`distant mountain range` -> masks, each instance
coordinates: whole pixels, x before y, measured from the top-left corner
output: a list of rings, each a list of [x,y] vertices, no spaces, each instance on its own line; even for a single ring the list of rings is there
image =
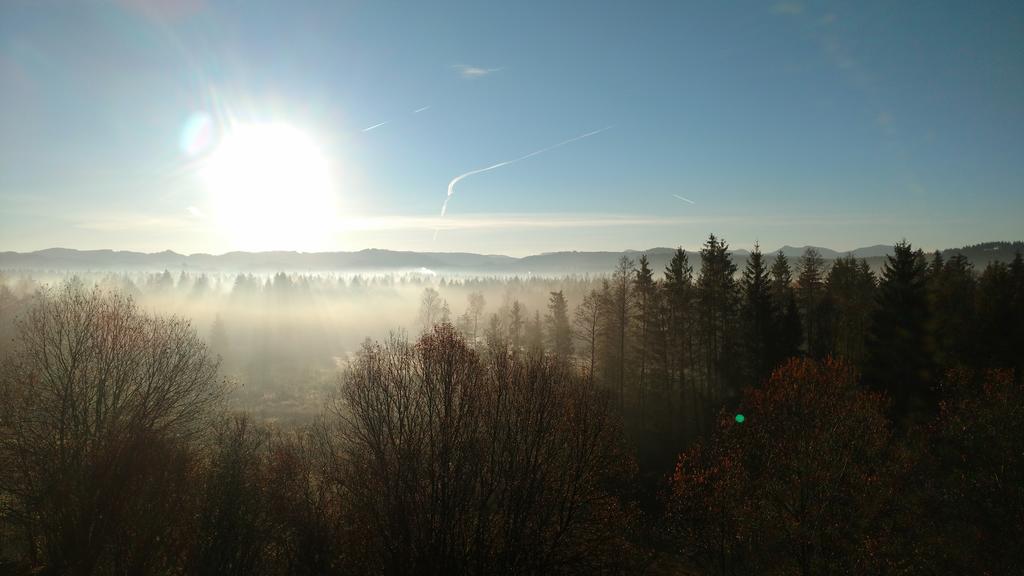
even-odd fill
[[[231,252],[219,255],[201,254],[182,255],[172,251],[153,253],[106,250],[81,250],[54,248],[26,253],[0,252],[0,269],[15,270],[78,271],[150,271],[239,272],[356,272],[423,271],[471,274],[543,274],[602,273],[612,270],[622,255],[637,259],[642,253],[647,255],[655,272],[663,269],[672,257],[674,248],[659,247],[643,251],[629,250],[622,252],[552,252],[518,258],[500,255],[399,251],[371,249],[349,252]],[[1024,251],[1024,242],[989,242],[970,246],[942,250],[945,257],[961,252],[979,268],[992,261],[1011,261],[1016,251]],[[848,255],[867,259],[874,269],[880,268],[886,256],[893,253],[892,245],[876,245],[843,252],[821,247],[814,247],[826,261]],[[779,251],[794,261],[809,247],[784,246],[767,254],[770,258]],[[732,251],[734,260],[740,268],[745,264],[749,250]],[[691,253],[690,263],[699,268],[699,256]]]

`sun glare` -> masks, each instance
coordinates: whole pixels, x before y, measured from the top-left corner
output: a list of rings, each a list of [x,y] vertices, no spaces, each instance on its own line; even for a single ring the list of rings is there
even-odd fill
[[[216,217],[218,226],[233,248],[247,250],[322,250],[326,248],[334,225],[336,209],[328,162],[314,141],[306,134],[290,125],[282,123],[242,124],[232,127],[204,163],[203,176]]]

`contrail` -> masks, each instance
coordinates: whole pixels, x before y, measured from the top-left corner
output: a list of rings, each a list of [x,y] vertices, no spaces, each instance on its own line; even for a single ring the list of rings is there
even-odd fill
[[[413,111],[413,114],[417,114],[421,112],[425,111],[431,108],[431,107],[432,106],[428,105],[417,109]]]
[[[526,159],[563,146],[568,144],[600,133],[610,129],[613,126],[606,126],[606,127],[577,136],[527,154],[523,156],[510,160],[504,161],[482,168],[470,171],[455,177],[449,183],[447,189],[447,194],[441,209],[441,217],[445,217],[447,205],[454,193],[455,185],[460,181],[470,176],[488,171],[519,162]]]
[[[370,126],[366,128],[362,129],[362,132],[367,132],[389,123],[391,121],[386,121]]]
[[[694,201],[687,198],[685,198],[676,194],[672,194],[672,196],[682,201],[686,202],[690,204],[695,204],[695,202]]]

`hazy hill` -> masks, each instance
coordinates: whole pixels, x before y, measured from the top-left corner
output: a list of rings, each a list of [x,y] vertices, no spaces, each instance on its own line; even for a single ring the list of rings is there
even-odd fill
[[[399,251],[372,249],[349,252],[233,252],[217,255],[199,253],[186,255],[170,251],[152,253],[106,250],[81,250],[54,248],[26,253],[0,252],[0,269],[89,271],[116,270],[158,270],[274,272],[279,271],[306,272],[378,272],[420,270],[446,273],[525,274],[603,273],[613,269],[622,255],[635,259],[646,253],[653,269],[659,274],[672,258],[674,248],[658,247],[643,251],[603,252],[570,251],[545,253],[518,258],[501,255]],[[1017,250],[1024,251],[1024,242],[990,242],[960,248],[944,249],[945,258],[959,252],[964,254],[979,268],[991,261],[1010,261]],[[848,254],[867,259],[873,268],[879,268],[894,248],[890,245],[877,245],[844,251],[815,247],[825,260],[831,260]],[[808,247],[784,246],[778,250],[764,251],[770,258],[780,251],[795,261]],[[735,250],[732,257],[741,269],[750,253],[745,250]],[[691,253],[690,260],[695,269],[699,269],[699,255]]]

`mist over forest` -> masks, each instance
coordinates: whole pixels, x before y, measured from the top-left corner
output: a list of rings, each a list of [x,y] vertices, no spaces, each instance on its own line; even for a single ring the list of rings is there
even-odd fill
[[[369,274],[7,270],[0,277],[0,327],[4,402],[0,422],[6,503],[0,534],[10,569],[85,565],[103,574],[122,562],[156,562],[146,574],[245,566],[244,573],[406,573],[442,567],[461,573],[490,573],[497,565],[515,573],[732,573],[735,569],[785,568],[785,573],[908,570],[949,565],[1001,573],[1021,560],[1013,543],[1021,534],[1020,440],[998,421],[1014,422],[1024,407],[1020,384],[1024,344],[1024,263],[1021,254],[977,266],[960,251],[925,253],[906,242],[897,243],[877,274],[866,259],[848,255],[827,261],[812,247],[790,261],[785,252],[737,254],[713,234],[696,254],[677,249],[659,271],[646,255],[621,254],[613,271],[592,275],[448,275],[422,271]],[[189,477],[205,486],[164,531],[150,514],[173,505]],[[163,545],[125,537],[125,526],[168,539]],[[76,484],[68,474],[111,478],[112,485]],[[153,495],[136,483],[160,474]],[[117,473],[140,453],[171,461],[141,460]],[[417,515],[406,510],[422,498],[430,504]],[[74,521],[48,519],[54,514],[87,514]],[[113,499],[103,495],[110,486],[128,490]],[[71,547],[66,538],[87,538],[86,548]],[[39,443],[60,430],[58,446]],[[66,462],[70,449],[86,459]],[[80,498],[105,498],[92,507]]]
[[[661,248],[619,253],[556,253],[519,259],[468,254],[393,253],[386,251],[326,254],[273,253],[181,256],[173,253],[146,254],[105,251],[50,250],[26,254],[0,253],[0,285],[10,300],[3,309],[5,341],[11,338],[13,316],[35,290],[72,280],[133,297],[146,312],[186,318],[222,359],[221,370],[238,384],[233,396],[238,406],[270,420],[308,420],[318,414],[336,382],[337,372],[347,364],[366,339],[381,340],[396,332],[414,336],[429,326],[423,316],[424,297],[436,291],[436,321],[451,321],[470,342],[483,341],[488,330],[506,335],[514,324],[522,334],[536,329],[537,313],[541,316],[540,332],[547,333],[550,293],[561,292],[570,313],[577,310],[587,296],[599,291],[618,265],[645,257],[656,279],[670,265],[676,250]],[[982,270],[991,262],[1010,262],[1023,243],[996,242],[940,251],[943,258],[960,255]],[[880,245],[842,253],[818,247],[824,279],[835,259],[856,258],[876,275],[894,247]],[[750,256],[748,250],[729,250],[737,281]],[[808,248],[785,247],[765,256],[769,259],[779,254],[796,261]],[[688,253],[699,271],[700,252]],[[333,267],[339,271],[303,272]]]

